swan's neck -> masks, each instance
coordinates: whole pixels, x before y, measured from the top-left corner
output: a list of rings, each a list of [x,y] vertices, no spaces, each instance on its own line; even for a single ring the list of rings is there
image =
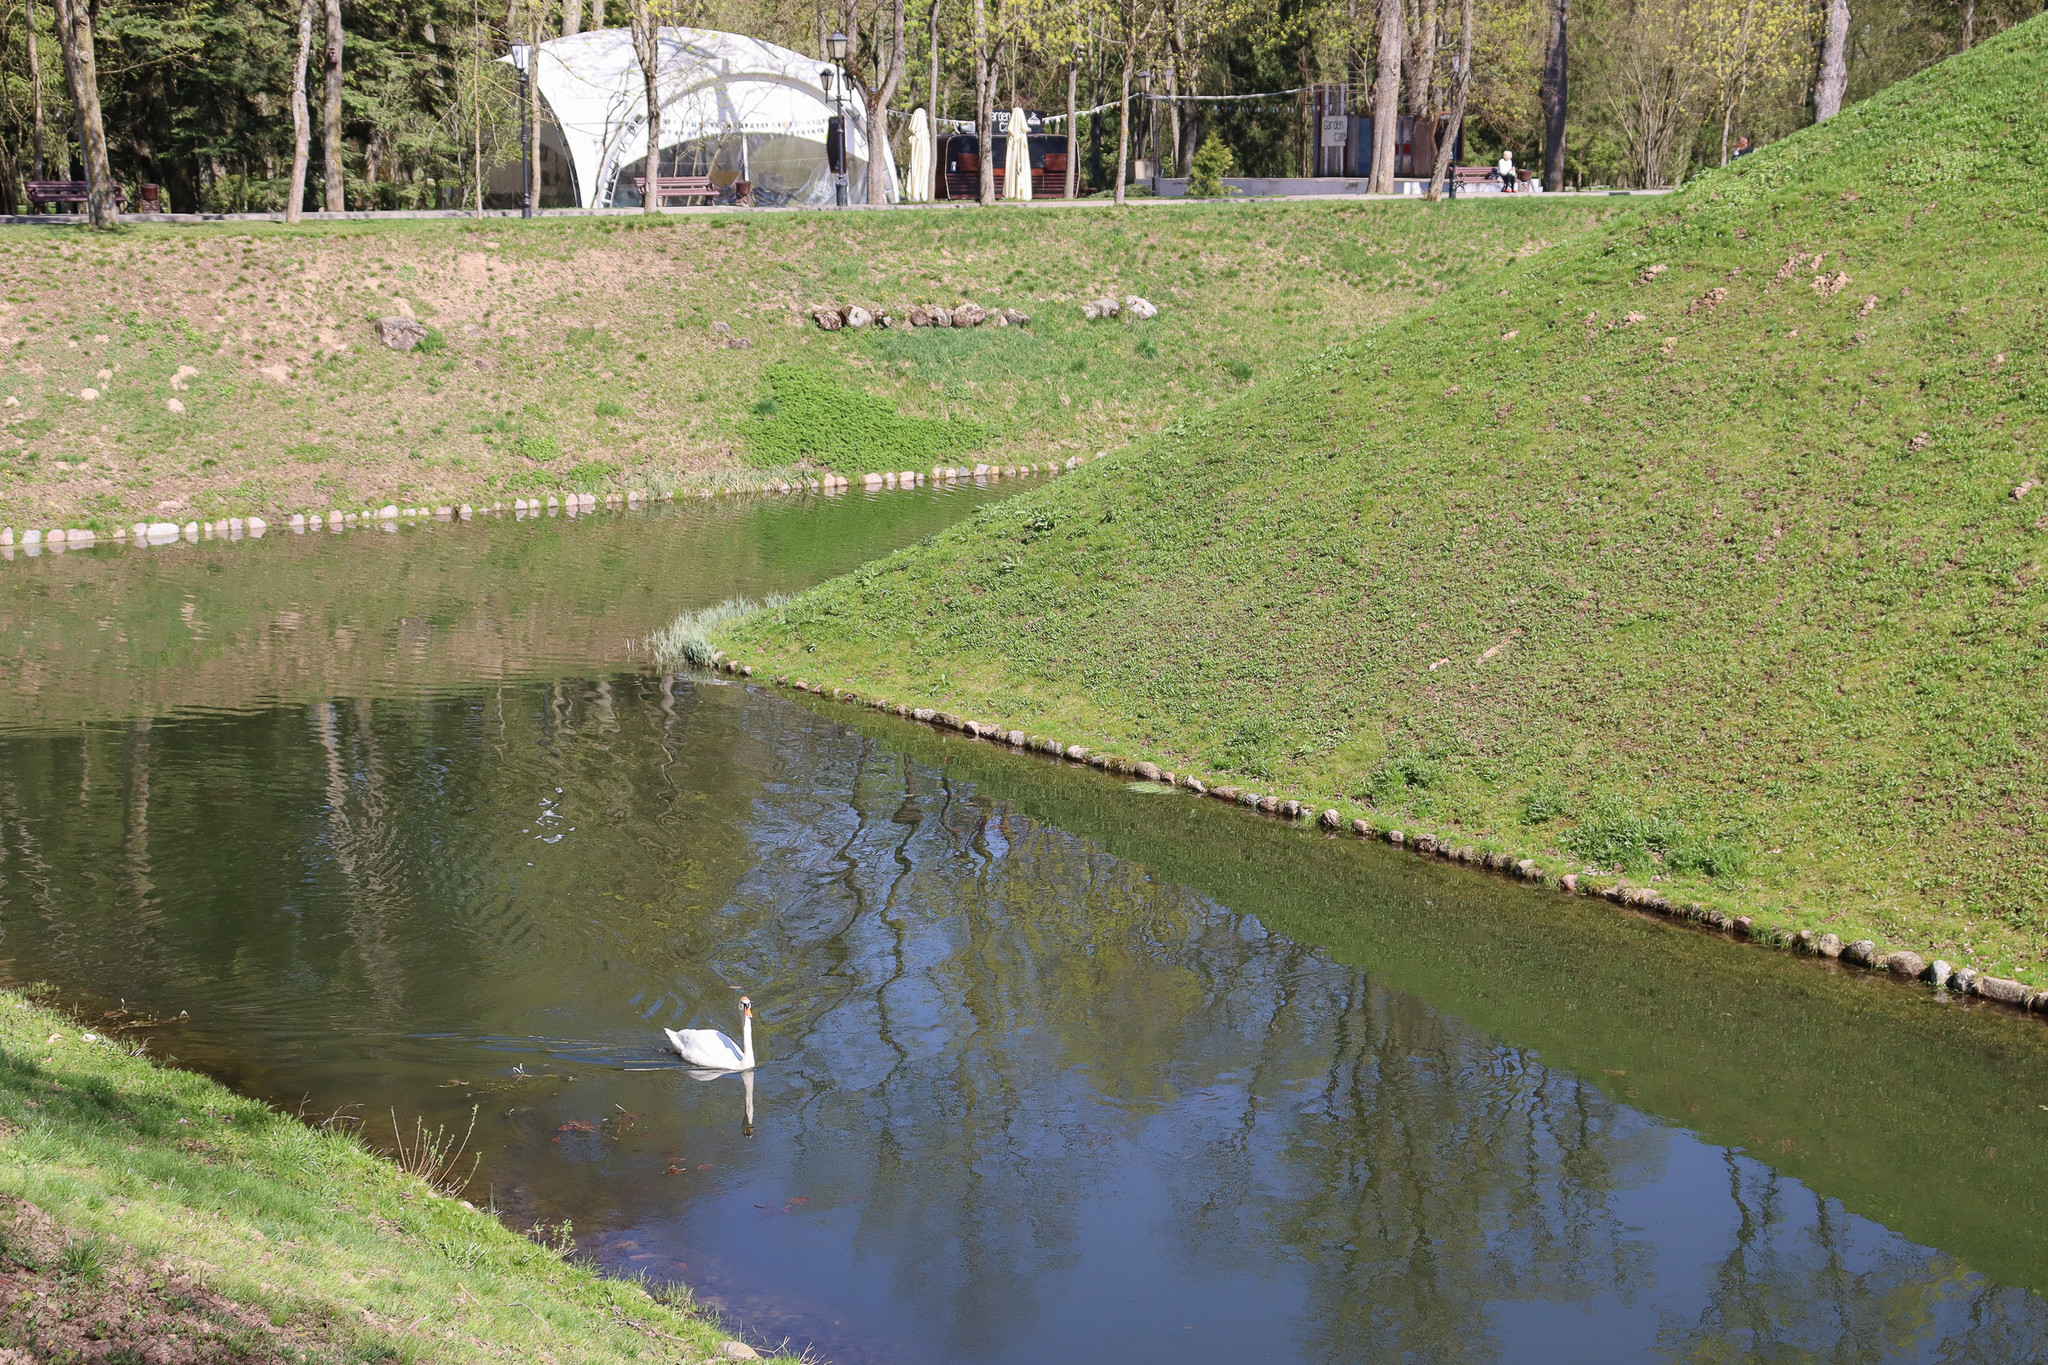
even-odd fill
[[[743,1018],[742,1061],[745,1068],[751,1070],[755,1064],[755,1059],[752,1038],[752,1019],[750,1011]]]

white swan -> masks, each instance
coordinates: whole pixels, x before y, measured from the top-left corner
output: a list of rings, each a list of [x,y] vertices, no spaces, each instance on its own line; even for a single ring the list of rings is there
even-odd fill
[[[743,1016],[743,1044],[737,1044],[723,1031],[715,1029],[663,1030],[672,1046],[689,1066],[716,1072],[752,1071],[756,1065],[751,1033],[752,1013],[750,998],[742,996],[739,1001]]]

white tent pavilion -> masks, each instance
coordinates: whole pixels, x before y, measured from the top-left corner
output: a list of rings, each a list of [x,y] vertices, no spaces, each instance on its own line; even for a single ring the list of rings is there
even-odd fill
[[[819,85],[824,63],[769,43],[716,30],[662,28],[658,88],[662,104],[660,175],[708,175],[716,186],[748,180],[755,204],[827,206],[835,199],[824,153],[828,119],[837,109]],[[535,79],[572,168],[577,205],[586,207],[631,206],[643,202],[632,181],[646,173],[645,88],[628,29],[590,31],[541,43],[535,52]],[[869,162],[864,109],[851,98],[846,103],[849,201],[865,202]],[[898,199],[897,176],[884,131],[880,167],[887,200]]]

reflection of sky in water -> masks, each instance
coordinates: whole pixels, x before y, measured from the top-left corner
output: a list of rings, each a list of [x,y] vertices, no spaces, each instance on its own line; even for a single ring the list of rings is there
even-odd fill
[[[40,977],[196,1018],[168,1047],[283,1103],[362,1103],[459,1123],[478,1105],[488,1191],[516,1221],[572,1219],[588,1249],[617,1271],[683,1279],[765,1340],[788,1337],[840,1362],[1645,1359],[2012,1360],[2041,1358],[2048,1320],[2039,1298],[1990,1283],[1751,1159],[1654,1120],[1573,1074],[976,787],[778,699],[735,686],[627,678],[277,707],[247,715],[0,740],[0,963],[13,979]],[[692,1081],[662,1057],[658,1026],[736,1026],[740,988],[763,1010],[752,1137],[738,1078]],[[1169,813],[1187,798],[1114,799]]]

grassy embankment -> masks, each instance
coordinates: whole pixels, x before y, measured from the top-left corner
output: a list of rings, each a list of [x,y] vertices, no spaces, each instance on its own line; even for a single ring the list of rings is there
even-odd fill
[[[717,1352],[724,1334],[688,1310],[686,1295],[657,1302],[637,1283],[603,1279],[371,1153],[347,1135],[282,1115],[196,1074],[157,1066],[115,1042],[83,1035],[76,1021],[0,991],[0,1355],[22,1348],[31,1359],[573,1361],[702,1359]]]
[[[1503,269],[1274,382],[719,635],[720,643],[759,668],[1010,725],[1404,828],[1536,856],[1552,874],[1596,869],[1793,928],[1826,928],[2048,985],[2048,733],[2043,704],[2048,507],[2043,441],[2047,104],[2040,97],[2048,21],[2036,20],[1602,229]]]
[[[102,238],[77,230],[15,229],[0,239],[0,398],[20,405],[0,408],[0,526],[112,528],[136,521],[505,499],[528,493],[623,490],[753,480],[752,470],[802,459],[847,473],[908,467],[941,423],[948,448],[984,448],[1013,463],[1114,446],[1430,299],[1469,273],[1589,228],[1621,201],[1553,200],[1431,212],[1411,204],[1301,204],[828,214],[772,213],[606,218],[133,228]],[[805,316],[819,302],[952,303],[965,299],[1031,313],[1032,327],[821,333]],[[1164,312],[1144,327],[1083,323],[1079,303],[1103,293],[1148,295]],[[394,354],[376,341],[371,322],[405,307],[433,329],[429,350]],[[862,429],[870,444],[809,454],[803,437]]]

